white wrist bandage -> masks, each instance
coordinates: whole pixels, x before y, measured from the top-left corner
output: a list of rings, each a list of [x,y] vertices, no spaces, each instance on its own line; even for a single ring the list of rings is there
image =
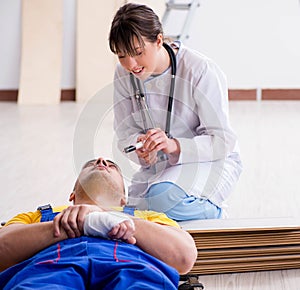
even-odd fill
[[[132,219],[126,215],[120,212],[92,212],[85,217],[84,224],[84,235],[108,238],[108,234],[114,226],[121,223],[126,220],[130,221],[134,227],[134,223]]]

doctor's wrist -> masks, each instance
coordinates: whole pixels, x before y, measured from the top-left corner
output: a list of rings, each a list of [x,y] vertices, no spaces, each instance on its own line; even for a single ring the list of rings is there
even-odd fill
[[[180,144],[178,140],[176,139],[171,139],[173,148],[168,154],[169,158],[169,162],[172,166],[173,165],[177,164],[178,161],[180,156],[181,150]]]
[[[176,155],[174,156],[178,155],[179,156],[181,150],[180,149],[180,144],[178,140],[174,138],[170,139],[169,139],[171,143],[171,149],[169,150],[169,154],[172,155]]]

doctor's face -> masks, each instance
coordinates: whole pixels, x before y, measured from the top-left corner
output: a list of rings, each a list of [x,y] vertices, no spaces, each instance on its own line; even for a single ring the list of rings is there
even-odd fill
[[[136,40],[135,43],[135,48],[136,52],[135,55],[131,56],[127,54],[118,53],[118,57],[121,65],[128,71],[138,78],[142,80],[147,79],[150,75],[154,74],[158,74],[162,73],[160,66],[158,61],[160,52],[162,47],[162,38],[158,37],[157,41],[153,43],[143,39],[145,45],[141,46]]]

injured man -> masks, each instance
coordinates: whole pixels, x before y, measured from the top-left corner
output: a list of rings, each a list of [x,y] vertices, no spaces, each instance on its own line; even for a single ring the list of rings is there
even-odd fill
[[[88,162],[83,166],[69,199],[74,204],[68,207],[53,209],[49,206],[40,207],[37,211],[20,214],[8,221],[0,231],[0,289],[52,289],[56,288],[75,289],[177,289],[179,281],[179,274],[184,274],[190,271],[197,257],[197,250],[193,239],[187,232],[179,228],[178,224],[162,213],[133,210],[126,208],[126,202],[123,178],[120,169],[114,162],[101,158]]]

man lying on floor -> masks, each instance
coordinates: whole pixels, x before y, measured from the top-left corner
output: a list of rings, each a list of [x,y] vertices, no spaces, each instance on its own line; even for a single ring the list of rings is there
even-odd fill
[[[185,274],[192,268],[197,256],[197,250],[193,239],[188,233],[180,229],[178,225],[163,214],[151,212],[134,211],[134,216],[121,212],[122,208],[126,203],[123,178],[119,167],[111,161],[100,158],[86,163],[80,173],[69,199],[74,204],[58,212],[52,212],[51,207],[32,212],[20,214],[9,221],[0,231],[0,289],[52,289],[56,287],[64,287],[64,289],[129,289],[178,289],[179,274]]]

